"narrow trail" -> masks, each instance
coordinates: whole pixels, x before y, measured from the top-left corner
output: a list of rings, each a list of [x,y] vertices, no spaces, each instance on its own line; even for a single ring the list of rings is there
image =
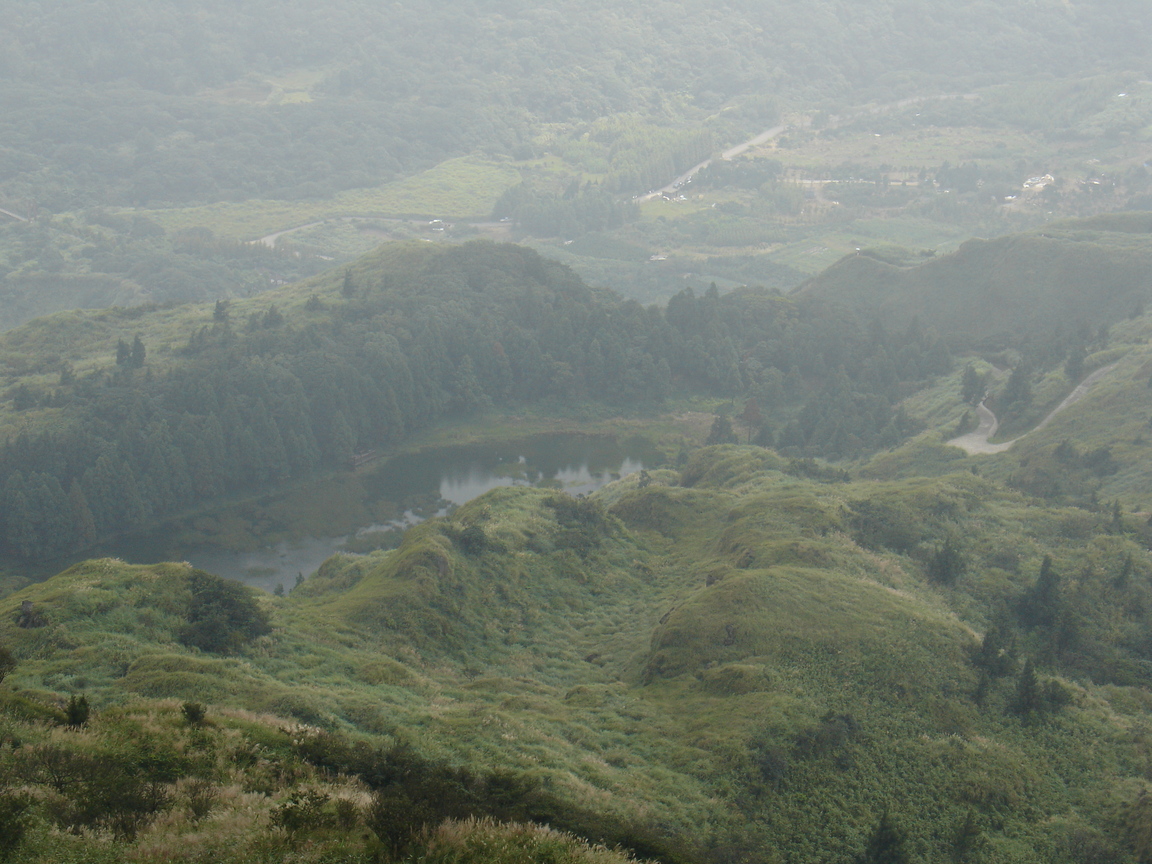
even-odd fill
[[[1080,401],[1088,392],[1091,387],[1118,365],[1119,360],[1091,373],[1058,405],[1050,412],[1031,430],[1010,441],[993,444],[988,439],[994,436],[999,426],[999,422],[994,413],[985,406],[983,400],[975,407],[980,424],[975,431],[949,440],[947,444],[961,448],[970,455],[999,453],[1005,451],[1022,438],[1047,426],[1058,414]]]

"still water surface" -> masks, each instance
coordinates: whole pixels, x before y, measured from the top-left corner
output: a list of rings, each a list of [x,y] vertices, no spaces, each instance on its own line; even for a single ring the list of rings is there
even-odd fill
[[[401,516],[391,522],[364,526],[347,536],[308,538],[249,552],[238,552],[212,548],[187,549],[183,557],[199,568],[272,592],[279,585],[289,591],[299,578],[312,574],[326,558],[367,537],[402,529],[432,515],[440,515],[496,487],[516,485],[558,488],[574,495],[592,492],[610,481],[658,463],[661,458],[649,440],[637,438],[622,443],[611,437],[566,434],[541,436],[499,443],[435,449],[387,460],[363,479],[371,499],[393,502]]]

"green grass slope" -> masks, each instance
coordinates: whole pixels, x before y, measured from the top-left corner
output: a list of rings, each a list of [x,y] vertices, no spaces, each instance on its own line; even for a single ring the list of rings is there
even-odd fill
[[[1118,322],[1108,329],[1106,340],[1084,358],[1079,379],[1070,378],[1066,364],[1057,354],[1049,358],[1047,368],[1035,369],[1030,376],[1030,396],[1021,402],[1005,405],[1003,396],[1010,376],[1006,371],[996,377],[989,362],[972,357],[903,403],[905,410],[928,429],[909,443],[872,457],[860,466],[861,475],[891,480],[967,470],[974,471],[1041,500],[1099,510],[1115,504],[1146,519],[1152,502],[1149,492],[1152,470],[1152,315],[1142,314]],[[993,455],[969,456],[944,442],[976,427],[973,407],[962,400],[963,367],[969,363],[982,375],[989,375],[989,403],[996,412],[1002,428],[996,440],[1016,442],[1006,451]],[[1097,372],[1103,372],[1074,403],[1052,415],[1078,384]]]
[[[0,633],[18,660],[7,680],[22,704],[51,706],[83,691],[100,721],[144,700],[198,700],[215,713],[244,709],[292,718],[326,741],[305,749],[314,763],[370,783],[380,774],[338,738],[385,749],[401,743],[426,760],[410,777],[438,777],[436,765],[467,767],[473,779],[455,785],[490,807],[454,815],[518,814],[669,860],[841,861],[863,850],[884,812],[890,813],[918,861],[1074,861],[1086,842],[1123,862],[1145,855],[1148,740],[1149,631],[1142,612],[1152,601],[1152,569],[1136,522],[1070,508],[1045,507],[966,471],[934,479],[821,483],[797,478],[769,450],[728,445],[701,450],[683,471],[624,478],[587,500],[536,489],[502,488],[409,532],[398,550],[335,558],[287,598],[260,597],[246,614],[270,618],[269,633],[196,648],[197,578],[186,564],[134,567],[110,560],[89,562],[0,602]],[[478,779],[497,769],[516,792],[476,792]],[[67,823],[39,804],[32,809],[46,839]],[[45,737],[58,709],[40,708],[28,722]],[[404,787],[412,802],[432,801],[429,782]],[[120,839],[116,848],[139,854],[141,840]]]
[[[1152,219],[1145,214],[1118,214],[1104,218],[1059,223],[1034,232],[965,243],[957,252],[913,266],[891,263],[864,252],[846,257],[798,289],[802,295],[820,297],[896,326],[904,326],[915,317],[954,339],[995,341],[1051,332],[1058,328],[1070,331],[1083,324],[1093,327],[1123,319],[1152,296]]]

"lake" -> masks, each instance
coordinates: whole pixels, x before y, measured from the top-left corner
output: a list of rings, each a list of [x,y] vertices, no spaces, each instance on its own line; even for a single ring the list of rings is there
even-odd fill
[[[332,554],[343,551],[364,551],[396,545],[403,529],[428,517],[440,515],[499,486],[521,485],[554,488],[576,495],[590,493],[616,478],[659,464],[661,456],[649,440],[637,437],[621,443],[613,436],[554,434],[509,441],[430,449],[391,458],[361,472],[361,482],[370,500],[391,502],[397,518],[365,526],[341,536],[303,538],[245,552],[208,547],[181,549],[179,557],[202,569],[272,592],[280,585],[286,591],[313,572]],[[113,553],[138,564],[151,557],[146,550],[147,542]]]

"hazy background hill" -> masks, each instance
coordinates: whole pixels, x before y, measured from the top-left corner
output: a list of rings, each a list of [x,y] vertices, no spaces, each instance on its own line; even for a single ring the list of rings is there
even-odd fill
[[[10,6],[0,52],[0,209],[0,277],[0,329],[56,310],[247,296],[353,259],[384,239],[466,240],[477,234],[529,243],[570,264],[587,280],[647,302],[665,301],[682,288],[758,284],[789,289],[857,246],[889,244],[947,251],[972,236],[993,236],[1036,224],[1052,212],[1073,215],[1142,204],[1151,182],[1133,143],[1143,140],[1152,121],[1146,69],[1148,11],[1140,4],[1113,2],[974,5],[950,2],[662,4],[486,3],[447,6],[353,2],[220,4],[62,3],[46,9],[22,0]],[[780,134],[667,197],[633,201],[717,153],[773,126]],[[1055,172],[1058,181],[1042,199],[1006,204],[1027,177]]]
[[[369,184],[475,149],[507,155],[528,144],[541,124],[583,122],[629,112],[659,123],[697,122],[721,110],[718,144],[771,124],[775,102],[890,99],[1017,79],[1138,67],[1148,50],[1149,12],[1145,4],[1107,0],[1072,4],[1014,2],[987,7],[957,2],[780,3],[678,4],[471,3],[467,5],[335,3],[197,3],[194,13],[174,2],[146,3],[121,0],[104,4],[16,2],[9,7],[0,60],[6,105],[0,195],[58,210],[88,204],[207,201],[252,196],[301,198]]]
[[[878,319],[893,327],[905,327],[914,319],[935,327],[952,342],[1017,345],[1036,335],[1087,327],[1094,329],[1141,312],[1152,295],[1152,217],[1131,214],[1048,226],[1027,234],[1011,235],[989,241],[971,240],[949,255],[928,259],[893,250],[889,253],[864,251],[847,257],[798,288],[798,294],[841,304],[865,317]]]

